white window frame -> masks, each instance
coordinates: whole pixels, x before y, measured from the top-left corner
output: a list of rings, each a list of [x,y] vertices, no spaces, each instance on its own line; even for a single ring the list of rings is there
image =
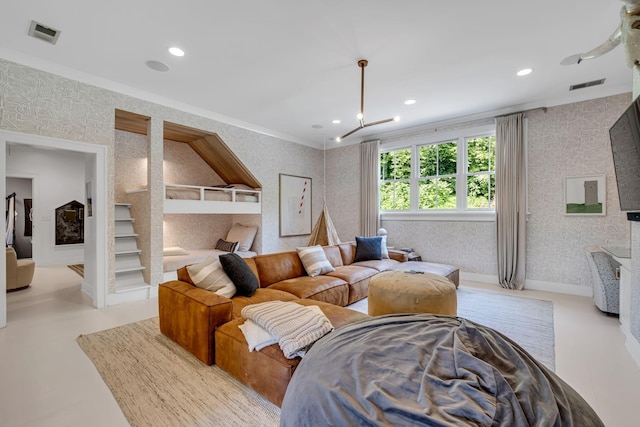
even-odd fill
[[[389,211],[380,210],[381,220],[398,220],[453,221],[495,221],[495,209],[490,208],[482,209],[477,208],[467,209],[466,181],[468,174],[466,141],[472,138],[495,135],[495,124],[476,127],[442,133],[438,132],[425,136],[408,140],[404,140],[381,145],[379,155],[383,153],[402,149],[411,148],[412,169],[410,191],[411,208],[402,212],[397,210]],[[456,202],[458,209],[445,209],[423,210],[418,209],[419,201],[419,161],[419,147],[421,146],[453,141],[457,141],[458,146],[457,155],[456,192],[457,196]]]

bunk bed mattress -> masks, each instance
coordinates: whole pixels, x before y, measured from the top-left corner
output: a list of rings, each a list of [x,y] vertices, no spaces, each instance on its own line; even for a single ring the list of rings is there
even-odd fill
[[[167,188],[166,193],[166,199],[183,200],[201,200],[200,195],[200,191],[196,189],[184,188]],[[204,200],[211,201],[232,201],[232,194],[230,191],[216,190],[210,190],[204,189]],[[249,193],[236,193],[236,202],[258,202],[258,198],[256,195]]]
[[[184,266],[197,263],[204,261],[207,257],[212,255],[216,257],[229,252],[213,249],[188,249],[189,254],[185,255],[163,256],[163,272],[174,272]],[[235,253],[244,258],[249,258],[258,254],[252,251],[239,251]]]

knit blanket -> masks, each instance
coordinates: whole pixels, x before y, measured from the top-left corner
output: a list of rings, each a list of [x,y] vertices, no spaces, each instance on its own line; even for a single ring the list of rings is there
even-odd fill
[[[318,306],[305,306],[292,302],[273,301],[250,305],[243,308],[241,312],[242,317],[251,320],[264,329],[276,339],[286,358],[293,358],[304,353],[305,349],[326,334],[334,329],[330,321]]]

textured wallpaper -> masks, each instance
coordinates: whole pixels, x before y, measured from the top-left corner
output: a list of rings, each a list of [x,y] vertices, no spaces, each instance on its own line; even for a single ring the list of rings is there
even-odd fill
[[[528,113],[529,157],[528,161],[529,189],[529,214],[527,241],[527,279],[587,286],[591,286],[591,279],[583,249],[587,246],[628,246],[630,233],[629,223],[619,209],[615,178],[608,130],[629,104],[631,99],[629,94],[615,96],[550,108],[545,112],[538,110]],[[564,179],[569,176],[606,175],[607,197],[606,216],[565,216],[564,211]]]
[[[555,283],[585,286],[591,286],[591,279],[582,248],[592,245],[629,246],[629,224],[619,209],[608,133],[608,129],[628,105],[631,99],[629,93],[605,98],[549,108],[547,112],[536,110],[528,113],[529,219],[527,226],[527,279]],[[388,232],[389,244],[398,247],[413,247],[425,260],[455,265],[466,272],[490,275],[497,275],[495,233],[495,222],[423,221],[387,221],[381,224]],[[327,178],[331,215],[341,238],[359,233],[359,148],[355,145],[329,150],[328,156],[331,160]],[[564,215],[564,178],[568,176],[581,176],[605,174],[607,181],[607,216],[568,217]],[[381,140],[381,145],[399,142],[454,129],[470,128],[492,123],[494,119],[486,119],[451,127],[428,130]]]
[[[322,151],[236,127],[216,121],[54,75],[47,72],[0,59],[0,128],[13,131],[48,136],[81,142],[100,144],[108,147],[108,209],[109,292],[114,293],[114,214],[113,205],[121,193],[116,198],[116,133],[114,129],[115,108],[151,117],[150,152],[151,178],[147,183],[150,190],[147,196],[148,208],[148,223],[144,225],[149,231],[149,276],[153,285],[161,281],[162,273],[163,222],[162,203],[162,168],[163,159],[162,122],[166,121],[217,133],[263,185],[263,215],[252,222],[260,224],[261,235],[255,240],[261,243],[261,252],[285,250],[306,244],[308,236],[279,238],[279,172],[310,177],[313,181],[313,220],[315,221],[322,207],[323,195],[323,155]]]

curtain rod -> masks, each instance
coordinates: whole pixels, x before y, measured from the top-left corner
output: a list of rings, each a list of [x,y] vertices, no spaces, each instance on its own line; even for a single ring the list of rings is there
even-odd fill
[[[16,195],[16,194],[14,191],[13,193],[7,196],[6,196],[5,200],[7,200],[11,198],[11,197],[15,197]]]
[[[495,118],[506,117],[511,115],[530,112],[538,110],[542,110],[545,114],[547,112],[548,108],[549,107],[538,107],[536,108],[531,108],[533,109],[519,111],[505,114],[501,115],[495,116]]]

